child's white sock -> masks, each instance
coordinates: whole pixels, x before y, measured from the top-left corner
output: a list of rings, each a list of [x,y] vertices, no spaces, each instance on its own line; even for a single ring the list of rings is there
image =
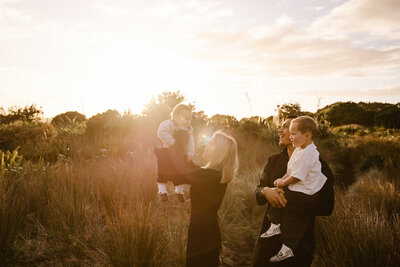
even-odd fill
[[[167,183],[157,183],[158,185],[158,193],[161,194],[167,193],[166,184]]]
[[[175,186],[175,193],[178,194],[183,194],[184,193],[183,190],[183,185],[179,185]]]
[[[271,223],[270,228],[275,228],[280,227],[280,224],[277,224]]]

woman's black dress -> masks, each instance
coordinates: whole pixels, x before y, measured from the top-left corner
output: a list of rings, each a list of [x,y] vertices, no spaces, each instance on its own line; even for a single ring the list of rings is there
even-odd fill
[[[218,266],[219,256],[221,249],[221,239],[218,221],[218,217],[217,213],[225,194],[227,184],[221,184],[222,173],[218,171],[210,169],[205,169],[195,166],[188,173],[173,175],[167,179],[177,184],[190,184],[191,213],[188,234],[186,258],[186,266],[197,266],[201,267],[206,266]]]
[[[221,249],[221,240],[217,213],[225,193],[227,185],[219,183],[222,176],[221,172],[210,169],[198,169],[186,175],[180,175],[172,178],[172,182],[179,184],[181,183],[190,184],[191,213],[188,234],[186,261],[186,266],[218,266],[219,256]]]

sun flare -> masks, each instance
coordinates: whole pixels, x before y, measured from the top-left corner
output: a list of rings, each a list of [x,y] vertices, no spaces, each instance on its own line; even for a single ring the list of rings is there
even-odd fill
[[[89,82],[89,89],[84,92],[85,112],[91,114],[109,109],[116,109],[121,112],[129,110],[135,113],[140,113],[152,97],[165,91],[176,91],[182,88],[189,88],[186,92],[191,92],[189,84],[195,82],[197,77],[201,71],[201,64],[196,64],[191,60],[182,58],[170,51],[138,48],[126,48],[117,53],[113,50],[108,51],[104,51],[104,56],[93,63],[93,70]]]

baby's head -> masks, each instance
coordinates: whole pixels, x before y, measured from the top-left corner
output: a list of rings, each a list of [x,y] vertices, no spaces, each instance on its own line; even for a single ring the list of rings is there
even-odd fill
[[[317,134],[318,130],[318,126],[315,120],[308,116],[301,116],[297,118],[296,118],[291,121],[290,128],[290,138],[294,147],[300,147],[304,148],[308,145],[312,143],[313,140]]]
[[[183,104],[179,104],[175,106],[171,113],[172,120],[174,121],[176,125],[183,127],[187,127],[187,128],[191,126],[192,116],[192,109],[187,105]]]

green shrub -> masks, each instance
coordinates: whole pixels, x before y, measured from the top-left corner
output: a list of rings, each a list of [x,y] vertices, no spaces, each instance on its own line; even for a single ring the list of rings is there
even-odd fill
[[[121,118],[121,116],[119,112],[115,110],[107,110],[106,112],[92,116],[87,122],[87,130],[88,134],[93,136],[95,135],[106,134],[110,134],[115,133],[119,129]]]
[[[360,170],[364,172],[372,168],[374,168],[383,169],[384,165],[384,161],[385,159],[383,155],[376,153],[371,153],[373,154],[368,154],[361,163],[360,166]]]
[[[19,147],[19,152],[27,159],[38,160],[41,156],[53,161],[58,157],[51,142],[52,140],[57,134],[56,130],[50,124],[34,122],[17,121],[12,123],[0,125],[0,149],[4,151],[12,151]]]
[[[350,124],[358,124],[366,126],[373,126],[373,118],[376,112],[372,110],[366,109],[363,105],[352,102],[337,102],[322,109],[317,112],[317,117],[319,122],[326,121],[332,127]]]
[[[365,127],[362,126],[357,124],[348,124],[350,125],[345,125],[333,128],[332,131],[337,134],[346,136],[347,135],[354,135],[363,131],[364,129],[365,131]]]
[[[33,104],[31,106],[27,106],[23,108],[14,106],[10,107],[7,112],[2,108],[0,108],[0,124],[7,124],[12,123],[18,121],[30,122],[39,121],[40,119],[40,115],[44,113]]]
[[[376,114],[374,120],[376,125],[385,127],[386,128],[391,128],[400,129],[400,103],[398,104],[389,106],[383,109]]]
[[[51,124],[55,125],[56,126],[60,126],[71,125],[71,124],[83,122],[87,120],[85,115],[82,114],[76,111],[69,111],[64,113],[63,113],[56,116],[52,119]]]

